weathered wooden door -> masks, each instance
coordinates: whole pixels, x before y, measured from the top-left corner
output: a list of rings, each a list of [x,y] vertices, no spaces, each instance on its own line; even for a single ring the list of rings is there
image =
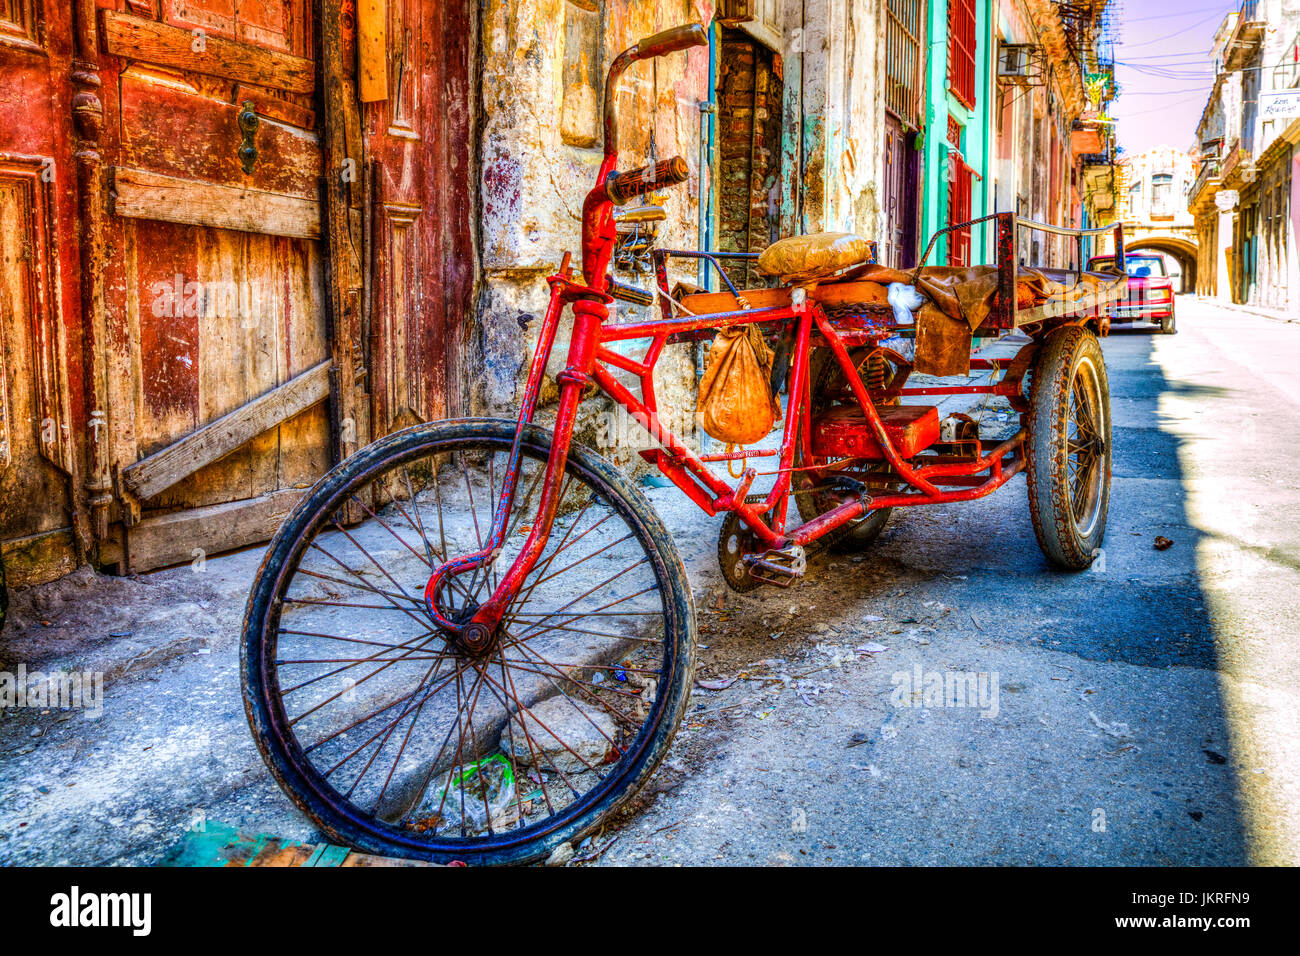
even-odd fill
[[[902,125],[892,113],[886,113],[884,164],[884,204],[886,220],[886,238],[883,261],[896,269],[915,265],[916,249],[918,184],[916,171],[918,160],[912,136],[904,132]]]
[[[420,0],[361,0],[361,48],[378,52],[373,74],[363,54],[361,92],[370,186],[366,189],[370,287],[363,310],[368,341],[373,438],[417,421],[439,419],[466,410],[463,360],[474,276],[473,216],[474,202],[470,104],[473,22],[467,3]],[[368,15],[380,21],[369,25]]]
[[[129,12],[104,11],[102,24],[111,147],[109,244],[115,248],[106,277],[109,326],[117,332],[109,350],[107,380],[114,462],[126,507],[125,562],[132,570],[156,566],[267,538],[294,501],[331,463],[328,368],[331,354],[321,236],[322,149],[319,141],[311,0],[232,4],[225,0],[161,0],[126,4]],[[261,399],[260,414],[249,414],[250,404]]]
[[[65,299],[75,306],[76,271],[59,262],[60,249],[72,246],[71,230],[56,230],[60,218],[75,222],[75,184],[69,123],[71,106],[67,80],[72,58],[71,13],[65,4],[41,4],[34,0],[0,0],[0,542],[10,586],[38,583],[71,570],[85,549],[78,533],[73,491],[75,481],[74,446],[81,429],[70,420],[66,361]]]
[[[9,557],[37,542],[44,577],[68,570],[85,556],[122,569],[147,569],[265,540],[305,488],[338,459],[394,427],[463,410],[460,366],[473,280],[470,76],[475,35],[468,0],[122,0],[105,9],[96,1],[0,0],[0,352],[0,541]]]
[[[137,510],[125,533],[128,566],[153,566],[266,539],[299,495],[336,460],[395,427],[446,415],[457,383],[446,357],[459,354],[472,280],[469,87],[470,19],[463,4],[418,0],[279,0],[231,5],[227,0],[162,0],[156,17],[105,13],[105,47],[122,60],[117,78],[119,143],[113,177],[113,207],[121,240],[120,267],[110,283],[132,349],[116,379],[132,387],[114,403],[134,410],[130,436],[119,450],[121,492]],[[359,48],[385,79],[378,90],[356,73]],[[375,22],[389,39],[373,62]]]

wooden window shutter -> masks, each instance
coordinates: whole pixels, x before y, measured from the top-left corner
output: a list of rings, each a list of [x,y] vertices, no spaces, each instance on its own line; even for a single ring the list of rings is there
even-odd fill
[[[952,172],[949,178],[948,199],[948,225],[953,226],[971,220],[972,192],[974,172],[956,151],[950,151],[949,161],[952,165]],[[971,250],[971,228],[967,227],[949,234],[949,266],[970,266]]]
[[[977,21],[975,0],[949,0],[948,13],[949,40],[948,45],[948,64],[949,86],[956,98],[971,110],[976,107],[976,73]]]

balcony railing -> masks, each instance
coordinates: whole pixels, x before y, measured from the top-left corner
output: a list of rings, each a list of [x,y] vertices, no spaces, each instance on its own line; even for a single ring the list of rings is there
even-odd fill
[[[1231,36],[1227,44],[1223,68],[1230,71],[1242,68],[1263,39],[1266,26],[1263,4],[1258,0],[1244,0],[1236,17]]]
[[[1211,180],[1221,179],[1222,173],[1222,161],[1218,156],[1202,160],[1201,168],[1197,177],[1189,192],[1189,199],[1194,200]]]

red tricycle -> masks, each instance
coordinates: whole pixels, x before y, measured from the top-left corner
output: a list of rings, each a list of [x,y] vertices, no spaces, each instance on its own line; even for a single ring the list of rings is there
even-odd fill
[[[722,266],[726,254],[639,248],[658,279],[652,293],[612,278],[612,261],[655,208],[620,218],[619,206],[687,180],[680,157],[620,174],[614,92],[622,72],[634,62],[707,43],[703,29],[693,24],[644,40],[614,59],[605,85],[604,160],[583,205],[581,270],[566,258],[553,276],[517,421],[475,418],[425,423],[385,437],[340,464],[308,491],[271,542],[248,603],[241,653],[244,700],[257,745],[284,792],[335,842],[377,853],[441,862],[518,863],[545,858],[563,843],[576,844],[643,787],[666,753],[686,707],[693,676],[696,630],[692,588],[672,539],[633,478],[575,439],[583,400],[599,389],[654,439],[641,454],[709,516],[723,515],[718,548],[723,577],[736,590],[789,585],[805,575],[809,548],[865,548],[880,532],[893,508],[976,500],[1025,471],[1033,526],[1050,563],[1069,570],[1087,567],[1103,542],[1110,484],[1111,430],[1107,377],[1097,335],[1105,332],[1105,302],[1089,297],[1026,298],[1016,252],[1019,229],[1047,229],[1075,237],[1083,263],[1083,234],[997,215],[998,263],[984,274],[991,292],[980,335],[1019,331],[1025,344],[1006,362],[966,357],[987,383],[908,386],[914,359],[886,343],[921,333],[890,306],[886,285],[853,268],[812,286],[739,289]],[[666,347],[741,325],[757,325],[780,357],[771,384],[786,396],[778,446],[700,455],[667,426],[656,398],[654,370]],[[1021,417],[1012,436],[986,443],[969,415],[940,416],[925,399],[963,393],[1004,396]],[[726,291],[672,294],[668,262],[690,256],[716,269]],[[553,378],[545,370],[566,309],[573,315],[566,360]],[[610,316],[615,298],[660,308],[658,318],[619,323]],[[1074,288],[1069,276],[1039,273],[1028,286]],[[1122,277],[1092,276],[1094,287],[1109,291]],[[539,406],[555,409],[550,428],[535,420]],[[740,478],[728,482],[716,472],[740,465]]]

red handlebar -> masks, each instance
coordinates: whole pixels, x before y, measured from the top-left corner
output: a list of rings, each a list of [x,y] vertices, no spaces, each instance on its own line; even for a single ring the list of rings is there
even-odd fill
[[[613,174],[605,182],[605,194],[614,205],[623,205],[635,197],[685,182],[690,174],[686,162],[682,157],[678,156],[626,172]]]
[[[695,46],[704,46],[708,44],[707,34],[703,26],[697,23],[693,23],[668,29],[638,42],[635,48],[637,60],[661,56]]]
[[[618,153],[618,141],[616,119],[616,97],[618,81],[625,70],[635,62],[698,46],[708,46],[708,34],[702,25],[694,23],[676,27],[643,39],[617,56],[611,64],[606,77],[603,115],[604,129],[604,144],[606,156],[612,156]]]

